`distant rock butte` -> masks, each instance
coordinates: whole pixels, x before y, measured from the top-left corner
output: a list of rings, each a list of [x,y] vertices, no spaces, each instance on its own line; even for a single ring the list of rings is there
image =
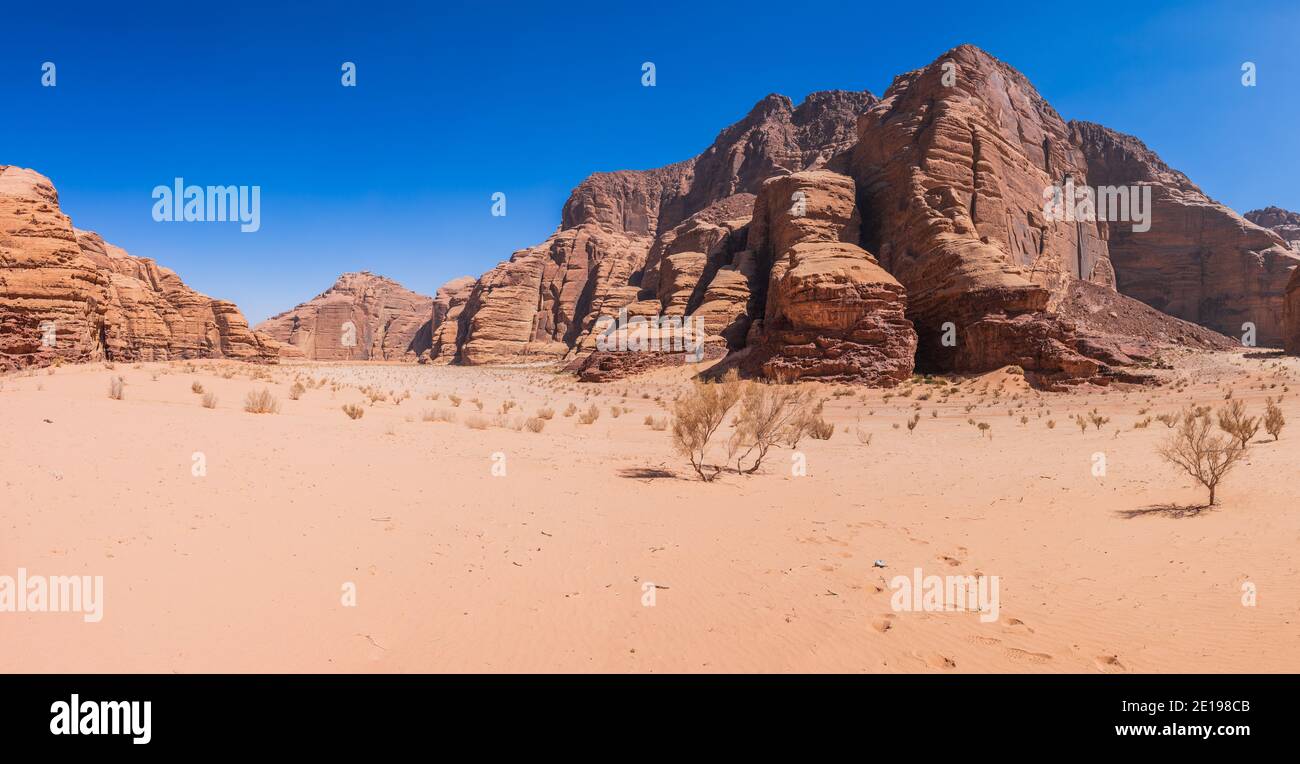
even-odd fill
[[[441,300],[418,294],[388,278],[367,272],[342,274],[331,287],[311,300],[262,322],[256,328],[283,343],[285,356],[298,356],[313,360],[417,360],[423,354],[426,358],[433,342],[434,323],[443,323],[450,305],[446,295],[440,294]]]
[[[1131,222],[1109,222],[1109,247],[1116,274],[1118,290],[1168,314],[1209,327],[1230,336],[1243,337],[1245,324],[1254,324],[1257,344],[1276,347],[1282,344],[1283,300],[1287,284],[1300,259],[1300,252],[1290,248],[1278,234],[1252,222],[1209,198],[1185,175],[1167,166],[1138,139],[1089,122],[1072,122],[1072,133],[1087,158],[1089,181],[1098,186],[1151,186],[1150,231],[1136,232]]]
[[[275,360],[280,346],[272,339],[251,330],[233,303],[207,297],[185,286],[176,273],[147,258],[134,257],[91,232],[78,230],[60,209],[58,195],[51,181],[33,170],[0,165],[0,370],[47,364],[57,359],[73,361],[111,360],[138,361],[195,358],[228,358],[262,362]]]
[[[1293,249],[1300,250],[1300,213],[1273,206],[1246,212],[1243,217],[1257,225],[1271,230],[1289,243]]]

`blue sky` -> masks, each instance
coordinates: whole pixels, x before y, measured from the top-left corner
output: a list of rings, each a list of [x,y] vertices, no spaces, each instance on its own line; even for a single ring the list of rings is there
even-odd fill
[[[1240,211],[1273,203],[1300,211],[1300,58],[1295,55],[1300,9],[1293,2],[1048,4],[763,2],[444,3],[324,2],[309,3],[130,3],[6,3],[0,59],[0,163],[31,167],[52,178],[74,223],[178,271],[197,290],[238,303],[253,323],[312,297],[348,270],[373,269],[428,295],[454,275],[476,275],[555,230],[567,192],[592,171],[648,168],[691,157],[768,92],[799,99],[816,89],[868,89],[880,96],[896,74],[925,65],[958,43],[977,44],[1024,72],[1065,118],[1089,119],[1138,136],[1212,196]],[[178,176],[197,184],[261,185],[262,228],[242,234],[236,224],[170,224],[153,222],[151,189]],[[339,85],[343,61],[357,63],[358,87]],[[44,61],[57,64],[57,88],[39,86]],[[491,217],[491,194],[507,193],[508,216]],[[1241,64],[1257,64],[1258,86],[1241,87]],[[643,61],[657,66],[657,87],[640,86]]]

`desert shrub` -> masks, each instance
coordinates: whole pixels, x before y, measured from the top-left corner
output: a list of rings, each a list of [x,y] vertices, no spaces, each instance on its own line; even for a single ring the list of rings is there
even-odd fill
[[[1246,409],[1244,401],[1237,399],[1232,401],[1219,410],[1217,417],[1218,424],[1221,430],[1235,438],[1240,442],[1242,449],[1246,448],[1261,426],[1261,421],[1259,417],[1250,417],[1246,415]]]
[[[622,413],[622,409],[617,406],[611,406],[610,409],[611,416],[614,418],[618,418]]]
[[[917,426],[920,420],[920,414],[916,412],[907,422],[907,427],[910,434]],[[1022,416],[1022,423],[1027,420]]]
[[[563,417],[570,417],[574,415],[577,411],[577,407],[574,403],[569,403],[563,413]]]
[[[1280,433],[1285,424],[1285,419],[1279,405],[1270,397],[1266,399],[1266,411],[1263,424],[1266,431],[1273,437],[1275,441],[1279,439]]]
[[[475,414],[466,418],[464,422],[466,427],[477,430],[483,430],[487,429],[490,423],[490,420],[483,416]]]
[[[691,392],[682,395],[674,402],[673,412],[672,437],[674,448],[681,454],[687,457],[699,477],[706,482],[714,480],[723,469],[716,466],[712,473],[707,473],[705,462],[709,443],[731,409],[741,397],[742,385],[734,368],[719,382],[693,381]]]
[[[453,393],[454,394],[449,394],[448,399],[451,403],[453,407],[459,407],[463,399],[458,395]]]
[[[1158,448],[1160,456],[1195,479],[1209,491],[1209,504],[1215,505],[1217,487],[1222,480],[1244,456],[1245,448],[1236,436],[1218,437],[1211,435],[1213,425],[1208,414],[1198,414],[1194,411],[1183,414],[1179,428]]]
[[[341,407],[344,412],[350,419],[355,420],[362,418],[364,416],[365,408],[358,404],[345,404]]]
[[[441,409],[430,409],[424,411],[421,417],[423,422],[455,422],[455,413]]]
[[[200,382],[194,381],[191,386],[191,391],[196,394],[200,394],[204,393],[204,386]]]
[[[784,437],[789,437],[791,428],[799,426],[799,421],[807,418],[812,405],[811,398],[796,387],[755,383],[742,383],[740,394],[740,409],[734,425],[734,431],[728,442],[728,461],[734,459],[737,473],[750,474],[758,470],[769,449]],[[748,467],[743,462],[752,458]]]
[[[119,376],[112,376],[110,380],[108,395],[109,398],[115,400],[122,400],[124,392],[124,388],[125,382],[123,377]]]
[[[211,392],[207,392],[203,394],[202,403],[202,407],[209,409],[215,409],[218,400],[215,394]]]
[[[529,431],[535,433],[539,433],[543,431],[547,420],[539,417],[530,417],[524,421],[524,427]]]
[[[279,405],[278,401],[270,392],[268,388],[264,388],[260,391],[252,391],[247,394],[244,405],[244,411],[257,414],[279,413]]]
[[[1082,434],[1087,431],[1088,421],[1083,415],[1080,414],[1075,416],[1075,423],[1080,429]]]
[[[291,400],[299,400],[307,388],[300,382],[295,382],[289,391],[288,395]]]
[[[1101,427],[1110,421],[1109,417],[1104,417],[1095,410],[1089,414],[1088,421],[1095,426],[1098,431],[1102,428]]]
[[[1168,413],[1155,416],[1155,420],[1165,425],[1166,427],[1171,429],[1177,425],[1180,418],[1177,413]]]
[[[536,417],[543,420],[550,420],[554,417],[555,413],[554,409],[549,407],[542,407],[536,413]]]
[[[599,409],[593,404],[591,404],[586,411],[580,414],[578,418],[580,424],[589,425],[598,419],[600,415]]]

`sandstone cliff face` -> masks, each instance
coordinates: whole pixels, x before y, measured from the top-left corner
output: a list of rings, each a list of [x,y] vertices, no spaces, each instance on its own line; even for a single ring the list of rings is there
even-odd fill
[[[907,290],[908,314],[919,334],[918,362],[942,370],[981,371],[1016,362],[1030,372],[1048,376],[1091,376],[1105,365],[1087,361],[1069,348],[1069,335],[1052,314],[1076,280],[1111,288],[1113,281],[1104,235],[1095,223],[1069,223],[1044,219],[1044,190],[1069,178],[1082,185],[1087,177],[1083,156],[1070,142],[1070,129],[1021,74],[976,48],[961,45],[925,68],[898,77],[884,96],[859,122],[859,139],[849,162],[863,213],[863,244]]]
[[[739,264],[731,262],[728,239],[747,223],[749,203],[763,180],[774,175],[818,168],[852,144],[854,119],[875,99],[868,93],[828,92],[811,95],[797,108],[783,96],[765,97],[742,121],[724,130],[709,149],[694,159],[651,171],[599,173],[579,184],[564,207],[560,230],[541,245],[520,251],[478,280],[460,316],[457,361],[470,364],[558,360],[592,346],[591,329],[599,318],[636,304],[635,310],[648,315],[678,315],[711,302],[708,315],[727,324],[718,328],[717,338],[743,336],[744,328],[736,326],[735,303],[748,301]],[[705,291],[719,270],[733,268],[710,296]]]
[[[1258,345],[1280,346],[1283,332],[1283,294],[1300,257],[1276,233],[1255,225],[1228,208],[1211,200],[1183,174],[1170,168],[1138,139],[1089,122],[1072,122],[1073,139],[1087,157],[1089,181],[1098,186],[1150,186],[1152,190],[1151,226],[1147,232],[1135,231],[1130,223],[1109,223],[1109,248],[1119,291],[1171,315],[1212,328],[1227,335],[1241,337],[1246,322],[1255,324]]]
[[[46,364],[57,358],[73,361],[104,360],[159,360],[214,357],[258,361],[274,360],[279,346],[272,338],[252,332],[234,304],[201,295],[183,284],[176,274],[149,259],[133,257],[93,233],[77,230],[59,208],[57,193],[49,180],[35,171],[0,165],[0,369]]]
[[[311,300],[261,323],[256,328],[311,360],[414,360],[431,348],[431,319],[435,314],[435,299],[408,290],[393,280],[367,272],[343,274],[330,288]]]
[[[851,178],[824,170],[771,178],[764,183],[757,200],[748,240],[759,261],[759,270],[769,272],[757,358],[766,377],[787,382],[806,377],[830,381],[851,381],[886,386],[905,380],[912,372],[917,339],[912,324],[905,318],[906,298],[902,285],[882,268],[870,253],[858,246],[860,218],[855,202],[856,190]]]
[[[447,282],[437,290],[434,297],[430,327],[430,348],[419,357],[421,362],[432,361],[439,364],[449,364],[454,359],[458,342],[460,316],[477,280],[471,276],[463,276]]]

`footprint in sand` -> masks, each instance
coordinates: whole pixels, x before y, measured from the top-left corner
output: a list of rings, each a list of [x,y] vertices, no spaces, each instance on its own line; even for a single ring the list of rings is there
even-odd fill
[[[927,657],[926,662],[931,668],[942,669],[952,669],[957,667],[956,662],[950,658],[939,654],[933,654]]]
[[[1036,664],[1042,664],[1051,661],[1053,658],[1052,654],[1032,652],[1015,648],[1006,648],[1005,655],[1009,658],[1019,661],[1025,661]]]
[[[893,626],[893,622],[896,618],[896,615],[892,613],[886,613],[877,618],[872,621],[872,627],[881,634],[888,632]]]
[[[1095,658],[1094,662],[1098,669],[1104,673],[1116,673],[1126,671],[1126,667],[1120,662],[1117,656],[1112,655],[1106,656],[1099,656]]]

